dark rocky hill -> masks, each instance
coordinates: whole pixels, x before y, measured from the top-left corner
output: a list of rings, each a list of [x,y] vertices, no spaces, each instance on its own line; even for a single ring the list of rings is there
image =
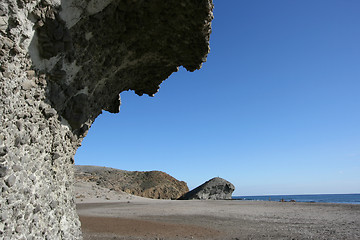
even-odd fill
[[[215,200],[228,200],[232,199],[232,194],[235,189],[234,185],[228,181],[224,179],[219,177],[214,177],[216,178],[213,178],[201,185],[189,192],[188,192],[179,198],[179,200],[189,200],[193,199],[208,200],[208,199]]]
[[[77,181],[94,182],[98,185],[115,191],[124,192],[143,197],[158,199],[176,199],[183,195],[189,191],[187,184],[183,181],[179,181],[168,174],[160,171],[150,171],[146,172],[118,170],[118,169],[104,167],[76,165],[75,168],[75,177]]]

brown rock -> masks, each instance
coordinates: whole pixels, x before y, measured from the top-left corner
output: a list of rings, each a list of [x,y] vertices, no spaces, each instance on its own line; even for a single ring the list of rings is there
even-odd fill
[[[127,171],[110,168],[93,166],[79,166],[75,166],[75,176],[77,180],[94,182],[103,187],[109,188],[110,190],[121,191],[138,196],[157,199],[177,199],[188,191],[187,184],[174,178],[165,172],[157,171],[142,172],[138,171]]]

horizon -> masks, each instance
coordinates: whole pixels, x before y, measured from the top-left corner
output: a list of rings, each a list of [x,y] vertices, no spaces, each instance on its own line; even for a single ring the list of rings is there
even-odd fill
[[[317,194],[313,193],[308,194],[307,193],[303,194],[273,194],[255,195],[237,195],[232,197],[258,197],[275,196],[303,196],[320,195],[360,195],[360,193],[323,193]]]
[[[210,53],[201,70],[190,73],[181,68],[162,83],[159,92],[153,97],[135,95],[133,91],[121,93],[120,114],[111,114],[104,111],[95,121],[75,155],[75,164],[103,166],[132,171],[163,171],[177,179],[186,182],[191,190],[217,175],[236,185],[235,196],[293,195],[315,194],[347,194],[351,192],[360,192],[360,114],[358,110],[360,105],[360,44],[360,16],[357,11],[360,7],[360,1],[319,0],[315,2],[310,0],[298,1],[275,0],[271,1],[215,1],[213,28],[210,38]]]

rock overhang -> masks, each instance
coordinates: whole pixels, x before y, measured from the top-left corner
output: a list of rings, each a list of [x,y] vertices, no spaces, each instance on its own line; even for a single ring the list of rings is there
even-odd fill
[[[200,69],[209,51],[209,38],[211,31],[212,10],[213,6],[212,1],[207,0],[197,1],[162,1],[158,0],[148,1],[141,0],[135,1],[124,0],[118,1],[73,0],[61,2],[60,7],[50,8],[43,3],[39,4],[35,11],[37,38],[39,48],[39,54],[43,61],[50,62],[51,69],[46,69],[48,73],[48,93],[49,99],[56,110],[69,124],[77,135],[84,135],[94,119],[104,110],[114,113],[118,112],[120,104],[119,93],[123,91],[132,90],[139,95],[147,94],[152,97],[159,89],[159,85],[182,65],[189,71]],[[70,9],[70,13],[63,12]],[[60,9],[64,4],[64,10]]]
[[[154,94],[159,89],[159,84],[180,66],[184,66],[188,71],[199,69],[209,50],[209,36],[211,31],[212,9],[212,2],[208,0],[190,1],[126,0],[4,0],[0,2],[0,188],[0,203],[2,214],[0,221],[0,235],[10,238],[61,239],[81,239],[80,223],[76,213],[73,190],[73,171],[74,155],[83,138],[94,120],[103,110],[119,112],[119,92],[133,89],[138,94]]]
[[[180,66],[184,66],[188,71],[199,69],[209,50],[209,36],[211,31],[212,9],[212,2],[208,0],[191,1],[127,0],[4,0],[0,2],[0,188],[0,203],[2,214],[0,221],[0,235],[8,238],[63,239],[81,239],[80,223],[75,208],[73,189],[73,166],[75,152],[95,118],[104,110],[118,113],[120,104],[119,95],[120,91],[134,90],[138,95],[145,94],[153,95],[159,89],[159,84]]]

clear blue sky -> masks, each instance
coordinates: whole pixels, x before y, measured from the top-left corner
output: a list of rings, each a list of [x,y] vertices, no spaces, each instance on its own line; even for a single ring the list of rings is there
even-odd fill
[[[213,31],[211,38],[211,51],[202,69],[193,73],[181,69],[162,84],[159,92],[153,98],[146,96],[139,97],[132,92],[121,93],[122,102],[120,114],[103,113],[96,120],[75,157],[75,163],[104,166],[128,170],[160,170],[188,183],[189,188],[194,188],[213,177],[220,176],[232,182],[236,187],[235,195],[293,194],[320,193],[360,193],[360,13],[360,1],[356,0],[240,0],[215,0]]]

